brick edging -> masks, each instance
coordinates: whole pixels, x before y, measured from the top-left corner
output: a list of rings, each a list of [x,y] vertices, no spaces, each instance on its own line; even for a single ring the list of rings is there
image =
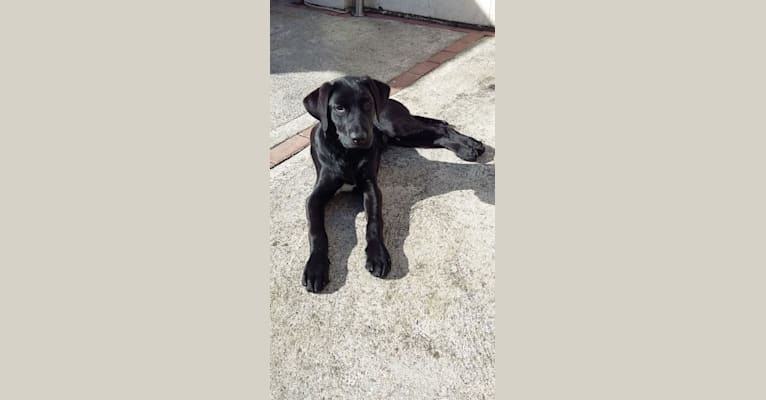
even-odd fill
[[[494,32],[488,31],[473,30],[465,28],[453,27],[441,24],[392,16],[377,14],[370,14],[370,16],[375,15],[373,18],[392,19],[411,24],[432,26],[466,33],[462,37],[426,60],[413,66],[388,82],[391,87],[391,96],[407,87],[445,62],[471,47],[483,37],[494,37]],[[292,157],[310,144],[310,134],[313,126],[292,136],[270,149],[270,169]],[[296,7],[307,8],[330,15],[342,17],[349,17],[347,13],[337,13],[312,8],[307,6],[293,5]]]

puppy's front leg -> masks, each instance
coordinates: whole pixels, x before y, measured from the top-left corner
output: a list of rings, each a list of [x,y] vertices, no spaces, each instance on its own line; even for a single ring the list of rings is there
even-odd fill
[[[309,231],[310,256],[305,266],[302,281],[303,286],[310,292],[319,292],[325,287],[329,280],[328,240],[325,228],[325,207],[334,194],[342,185],[342,180],[320,176],[312,192],[307,200],[307,215]]]
[[[365,250],[367,258],[366,265],[367,270],[377,277],[384,277],[389,273],[391,266],[391,262],[390,257],[383,240],[382,199],[381,193],[375,181],[370,178],[363,183],[364,197],[364,206],[367,218],[367,227],[366,234],[367,246]]]

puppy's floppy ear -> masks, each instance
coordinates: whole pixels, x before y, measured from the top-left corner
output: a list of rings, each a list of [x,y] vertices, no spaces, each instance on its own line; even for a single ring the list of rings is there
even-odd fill
[[[390,86],[383,82],[373,79],[366,75],[364,78],[365,83],[368,87],[373,98],[375,107],[376,115],[376,119],[378,119],[380,114],[383,110],[388,99],[390,94]]]
[[[325,83],[308,95],[303,99],[303,103],[306,110],[315,118],[321,122],[322,130],[327,130],[329,125],[328,108],[328,104],[331,93],[332,92],[333,84],[329,82],[325,82]]]

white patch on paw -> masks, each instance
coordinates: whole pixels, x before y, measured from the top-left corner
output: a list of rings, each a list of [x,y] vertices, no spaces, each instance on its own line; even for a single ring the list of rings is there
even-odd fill
[[[344,184],[343,186],[336,191],[336,194],[342,192],[351,192],[355,187],[355,185],[348,184]]]

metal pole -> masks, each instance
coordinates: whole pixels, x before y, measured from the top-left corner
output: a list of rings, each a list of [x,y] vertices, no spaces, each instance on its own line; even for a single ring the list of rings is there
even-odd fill
[[[364,16],[363,7],[364,7],[363,0],[355,0],[355,16],[360,17]]]

